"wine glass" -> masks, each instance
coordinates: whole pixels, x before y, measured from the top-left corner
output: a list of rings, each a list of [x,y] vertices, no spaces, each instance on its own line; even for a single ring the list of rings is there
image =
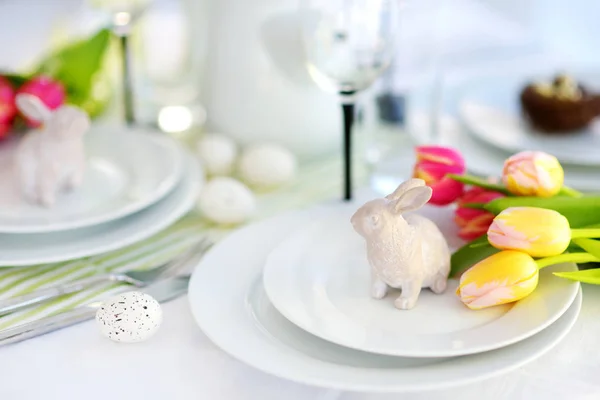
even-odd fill
[[[352,199],[351,149],[351,134],[354,117],[354,107],[357,95],[369,87],[389,65],[394,53],[398,19],[399,0],[303,0],[301,4],[302,39],[304,44],[308,71],[311,77],[322,90],[338,94],[341,100],[344,124],[343,156],[344,162],[344,200],[348,201]]]
[[[126,123],[131,126],[135,124],[135,119],[133,91],[133,81],[131,61],[131,50],[130,37],[134,24],[153,0],[89,0],[91,5],[98,9],[103,10],[109,14],[112,31],[119,39],[120,46],[119,48],[122,66],[122,90],[124,114]]]

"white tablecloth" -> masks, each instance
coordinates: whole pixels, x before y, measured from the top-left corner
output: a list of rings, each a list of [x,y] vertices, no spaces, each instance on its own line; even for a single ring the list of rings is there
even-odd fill
[[[0,400],[74,399],[101,400],[112,399],[177,400],[198,399],[221,400],[306,400],[367,400],[390,399],[415,400],[473,400],[477,399],[544,400],[549,399],[600,400],[600,287],[587,286],[584,290],[583,308],[576,326],[559,346],[539,360],[511,373],[475,384],[434,392],[388,395],[342,392],[305,386],[269,376],[233,359],[214,345],[193,322],[186,296],[164,305],[164,323],[157,335],[148,342],[133,345],[115,344],[101,337],[94,321],[89,322],[22,343],[0,348]],[[30,60],[32,48],[42,48],[48,36],[39,35],[17,47],[11,46],[10,60],[0,59],[0,65],[14,67]],[[40,12],[48,2],[30,0],[22,11],[28,13],[34,9],[43,17],[43,21],[49,20],[47,7]],[[15,22],[11,29],[16,34],[21,24],[17,14],[5,12],[3,20]],[[24,5],[21,1],[11,1],[4,5],[9,8]],[[41,25],[30,19],[27,28]],[[14,35],[3,35],[8,41],[13,40]],[[77,4],[79,0],[72,0],[69,4]]]
[[[167,400],[209,399],[214,400],[381,400],[385,399],[424,400],[484,399],[489,400],[595,400],[600,399],[600,287],[586,286],[584,290],[583,308],[579,320],[567,337],[557,348],[538,360],[514,372],[478,383],[441,391],[389,395],[342,392],[310,387],[282,380],[265,374],[235,360],[215,346],[194,323],[186,296],[164,305],[164,323],[157,335],[147,342],[136,344],[116,344],[102,337],[93,321],[25,342],[0,348],[0,399],[13,400],[55,399],[118,400],[122,399]]]

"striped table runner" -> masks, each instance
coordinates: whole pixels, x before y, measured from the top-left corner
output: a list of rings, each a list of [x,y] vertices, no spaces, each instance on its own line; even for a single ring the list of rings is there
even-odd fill
[[[212,225],[205,220],[194,210],[166,230],[144,241],[115,252],[66,262],[27,267],[11,268],[0,268],[0,300],[63,283],[107,272],[152,268],[168,261],[181,254],[199,239],[208,236],[213,240],[223,237],[234,228],[225,229]],[[258,212],[254,220],[263,219],[281,212],[309,205],[324,200],[341,196],[341,163],[336,158],[316,160],[306,163],[300,168],[297,178],[291,183],[272,192],[258,194]],[[106,283],[72,295],[66,295],[59,299],[22,311],[0,317],[0,330],[62,312],[90,302],[107,298],[126,289],[120,284]],[[365,183],[367,174],[364,168],[356,167],[356,183]]]

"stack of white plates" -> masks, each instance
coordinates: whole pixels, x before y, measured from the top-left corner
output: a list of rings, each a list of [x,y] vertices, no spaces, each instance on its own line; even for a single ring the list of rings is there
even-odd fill
[[[382,392],[414,391],[445,388],[494,376],[522,366],[549,351],[567,334],[577,318],[581,303],[580,284],[554,277],[552,270],[575,270],[575,265],[566,264],[542,270],[538,289],[532,295],[517,303],[475,311],[467,309],[455,294],[456,280],[451,280],[445,293],[437,296],[428,290],[422,291],[415,309],[406,311],[395,309],[393,302],[398,293],[393,291],[381,300],[371,299],[369,271],[364,241],[354,231],[349,221],[351,215],[362,202],[351,204],[331,204],[299,212],[289,213],[235,232],[211,250],[196,269],[190,284],[189,298],[196,321],[211,340],[234,357],[267,373],[298,382],[337,389]],[[438,224],[453,247],[458,246],[451,210],[426,208],[422,212]]]
[[[141,129],[134,130],[122,127],[96,126],[85,137],[87,168],[82,186],[71,192],[59,195],[55,205],[47,208],[29,203],[22,198],[13,171],[15,147],[15,142],[3,143],[0,147],[0,266],[24,266],[63,261],[103,253],[123,247],[145,239],[170,225],[190,210],[194,203],[203,178],[200,168],[191,156],[174,140],[160,133]]]
[[[565,180],[567,185],[583,191],[599,191],[598,177],[600,173],[600,125],[595,121],[586,129],[580,131],[551,135],[536,131],[524,118],[519,102],[519,95],[524,86],[533,81],[549,81],[553,76],[549,74],[520,73],[522,74],[501,75],[464,81],[460,84],[444,88],[444,103],[451,105],[444,112],[460,123],[450,128],[442,126],[438,137],[428,135],[431,113],[431,91],[425,90],[413,93],[410,97],[408,115],[409,132],[418,143],[428,143],[432,141],[460,149],[464,155],[470,172],[488,176],[499,176],[504,160],[511,155],[521,151],[532,150],[544,151],[557,157],[565,169]],[[575,75],[576,79],[592,90],[600,91],[600,75],[580,72]]]

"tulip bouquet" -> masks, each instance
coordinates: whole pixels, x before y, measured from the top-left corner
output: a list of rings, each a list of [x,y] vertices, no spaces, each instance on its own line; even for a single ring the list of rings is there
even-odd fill
[[[451,274],[460,279],[457,295],[469,309],[479,309],[520,300],[533,292],[537,286],[539,270],[547,266],[567,262],[584,263],[600,261],[600,230],[600,196],[583,194],[565,186],[563,168],[554,156],[541,152],[521,152],[505,160],[501,179],[483,179],[465,174],[465,161],[457,150],[439,146],[421,146],[416,149],[417,159],[413,176],[423,179],[433,189],[432,204],[442,206],[456,203],[455,221],[459,227],[459,237],[468,242],[453,254]],[[558,277],[600,285],[600,268],[572,272],[554,272]]]
[[[0,139],[6,138],[11,132],[18,131],[21,126],[37,127],[41,122],[27,119],[20,115],[15,104],[15,98],[18,93],[25,93],[32,94],[39,98],[47,107],[53,110],[66,102],[81,107],[91,116],[96,116],[102,111],[108,99],[109,91],[103,90],[100,72],[105,55],[109,49],[110,35],[109,30],[103,29],[91,37],[76,43],[71,44],[52,53],[42,60],[32,72],[24,74],[0,73]]]

